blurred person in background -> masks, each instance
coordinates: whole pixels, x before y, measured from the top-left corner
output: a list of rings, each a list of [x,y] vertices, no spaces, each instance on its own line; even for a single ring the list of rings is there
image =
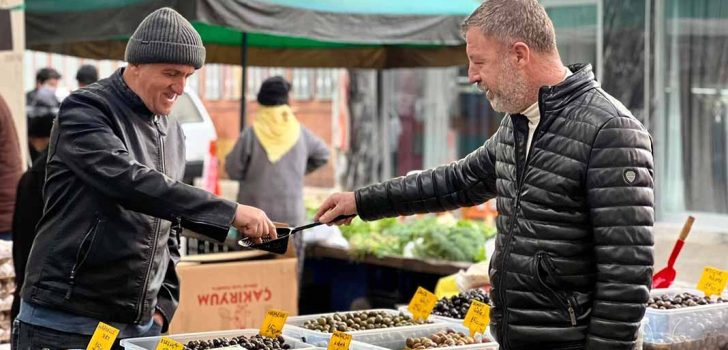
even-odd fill
[[[44,88],[49,89],[55,93],[55,90],[58,88],[60,80],[62,77],[55,69],[48,67],[39,70],[36,75],[36,84],[35,88],[30,91],[26,93],[26,105],[32,105],[35,99],[37,93],[40,89]]]
[[[82,88],[91,84],[98,80],[98,71],[94,65],[86,64],[81,66],[78,70],[76,75],[76,79],[78,84],[78,88]]]
[[[0,98],[0,239],[9,241],[12,237],[12,221],[14,208],[16,197],[16,187],[23,170],[21,155],[17,131],[9,107],[1,95]]]
[[[44,153],[47,148],[50,141],[50,134],[54,119],[58,113],[60,107],[60,103],[57,99],[53,90],[43,85],[35,92],[31,101],[26,107],[27,123],[27,131],[31,164],[38,160]]]
[[[295,226],[303,224],[306,218],[303,197],[304,177],[327,163],[329,156],[329,151],[325,142],[315,135],[298,121],[289,104],[290,83],[280,76],[267,78],[262,84],[257,97],[258,105],[252,125],[243,130],[233,149],[226,157],[226,172],[230,178],[239,181],[238,202],[260,208],[266,212],[272,220]],[[300,275],[302,265],[304,249],[302,235],[294,235],[294,241],[298,254]]]
[[[12,222],[13,238],[12,256],[16,276],[15,281],[16,286],[11,311],[11,324],[18,314],[20,306],[20,293],[24,281],[26,265],[31,248],[36,235],[36,227],[43,213],[43,201],[42,192],[45,181],[47,155],[52,126],[59,110],[55,96],[47,90],[40,90],[35,98],[34,105],[28,108],[28,134],[31,141],[32,147],[38,147],[35,151],[36,156],[30,168],[22,176],[17,186],[17,194]]]

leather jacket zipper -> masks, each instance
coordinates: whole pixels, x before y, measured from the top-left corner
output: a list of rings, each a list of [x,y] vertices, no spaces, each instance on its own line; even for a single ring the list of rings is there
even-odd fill
[[[518,218],[520,207],[521,192],[524,181],[535,143],[539,134],[542,124],[540,121],[535,131],[525,159],[521,175],[519,178],[518,171],[519,152],[514,146],[514,154],[516,173],[516,180],[517,184],[516,191],[516,197],[513,215],[510,221],[504,249],[504,254],[501,259],[501,266],[500,271],[505,277],[507,274],[506,269],[506,261],[510,253],[510,244],[512,240],[513,229]],[[508,330],[508,308],[501,306],[503,311],[503,318],[501,328],[501,334],[500,341],[508,342],[507,336]],[[505,304],[505,288],[501,287],[498,291],[500,303]],[[518,140],[516,127],[511,120],[511,125],[513,129],[514,145],[518,146]],[[540,116],[543,120],[543,105],[540,97],[538,100]],[[571,312],[573,313],[573,308]]]
[[[154,238],[153,236],[150,258],[141,291],[138,306],[138,313],[136,321],[138,323],[142,321],[144,308],[144,301],[146,297],[151,271],[153,266],[156,253],[161,225],[161,219],[155,218]],[[163,174],[165,171],[165,163],[164,146],[161,129],[159,123],[159,116],[155,115],[153,120],[157,133],[157,138],[159,149],[159,169]]]
[[[557,291],[550,287],[542,277],[538,271],[541,265],[542,261],[546,263],[546,272],[553,275],[553,267],[550,261],[543,256],[547,254],[544,252],[540,252],[537,254],[536,265],[536,276],[539,282],[545,290],[549,292],[555,300],[561,306],[562,310],[566,310],[572,327],[577,326],[576,314],[574,305],[576,304],[571,302],[572,300],[561,295]]]
[[[65,298],[67,301],[71,297],[75,285],[75,281],[76,275],[78,271],[87,258],[90,251],[91,246],[95,237],[95,232],[100,220],[98,217],[93,224],[84,236],[79,247],[77,251],[76,258],[74,263],[69,274],[69,279],[68,281],[69,287],[66,293]],[[88,245],[85,250],[84,247],[88,241]]]

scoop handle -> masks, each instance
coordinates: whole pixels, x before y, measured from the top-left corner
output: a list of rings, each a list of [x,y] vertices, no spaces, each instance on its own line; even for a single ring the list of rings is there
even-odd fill
[[[675,245],[668,261],[668,266],[673,267],[676,260],[691,230],[693,224],[695,220],[693,216],[689,216],[686,221],[681,232],[678,240]]]
[[[688,236],[690,232],[695,219],[693,216],[688,216],[688,217],[685,222],[679,237],[679,240],[685,241]]]

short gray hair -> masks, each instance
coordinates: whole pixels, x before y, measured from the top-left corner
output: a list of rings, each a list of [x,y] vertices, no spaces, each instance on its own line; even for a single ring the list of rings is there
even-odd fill
[[[530,48],[538,52],[552,52],[556,50],[556,41],[554,27],[544,8],[535,0],[486,0],[470,15],[466,18],[461,27],[463,37],[472,27],[478,27],[483,33],[496,39],[506,44],[511,44],[518,41],[522,41]]]

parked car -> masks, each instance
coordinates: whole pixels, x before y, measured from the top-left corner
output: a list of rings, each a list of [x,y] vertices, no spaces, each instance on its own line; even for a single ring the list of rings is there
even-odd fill
[[[192,184],[194,179],[202,176],[203,166],[204,160],[209,150],[210,142],[215,141],[217,137],[214,125],[207,111],[202,102],[196,94],[190,90],[185,90],[184,94],[179,96],[169,117],[178,119],[186,137],[186,164],[184,178],[185,183]]]

